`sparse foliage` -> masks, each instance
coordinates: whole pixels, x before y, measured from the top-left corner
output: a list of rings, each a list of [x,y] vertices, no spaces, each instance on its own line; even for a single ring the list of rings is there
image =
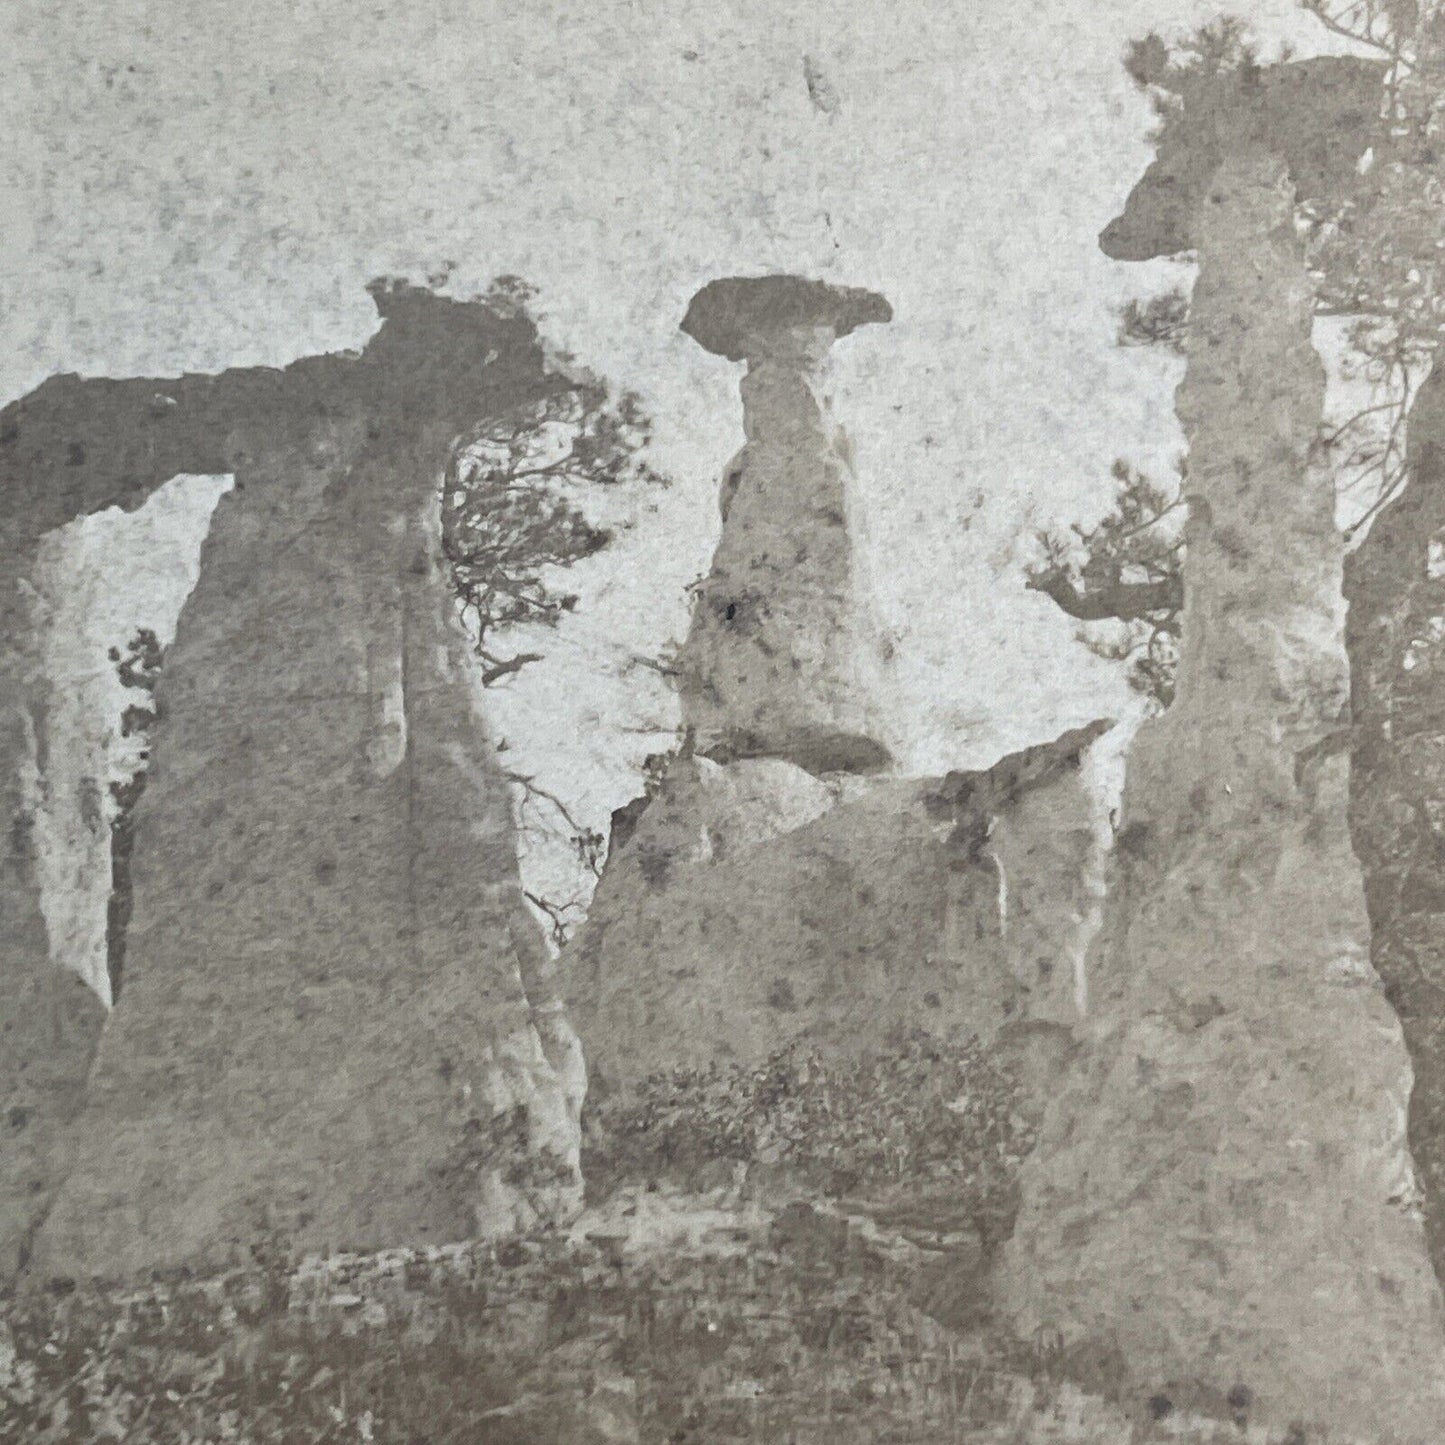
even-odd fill
[[[784,1048],[755,1068],[713,1066],[654,1076],[635,1095],[594,1106],[587,1125],[595,1145],[584,1162],[590,1189],[604,1194],[612,1186],[678,1172],[683,1176],[719,1163],[781,1165],[825,1195],[871,1194],[904,1184],[914,1194],[945,1185],[961,1211],[987,1229],[1010,1212],[1017,1166],[1033,1146],[1033,1128],[1019,1112],[1018,1081],[975,1040],[942,1040],[918,1031],[892,1039],[876,1052],[852,1062],[826,1062],[802,1043]]]
[[[443,545],[467,622],[471,625],[488,685],[509,676],[540,656],[536,652],[503,652],[502,639],[507,630],[525,624],[553,625],[577,605],[578,597],[558,585],[557,574],[607,547],[614,530],[593,520],[586,511],[587,493],[631,483],[661,484],[663,478],[642,459],[652,428],[635,394],[615,395],[602,381],[557,377],[555,386],[537,399],[481,421],[453,454],[443,486]],[[505,313],[525,312],[534,292],[515,278],[501,278],[489,293],[488,302]]]
[[[1106,632],[1095,626],[1080,637],[1097,656],[1129,663],[1130,685],[1163,707],[1172,699],[1182,601],[1181,565],[1183,504],[1176,487],[1171,493],[1120,459],[1112,467],[1116,488],[1113,509],[1091,528],[1075,524],[1068,535],[1045,531],[1037,537],[1043,560],[1028,570],[1027,586],[1049,597],[1069,615],[1087,624],[1108,623]]]
[[[1161,346],[1179,355],[1184,352],[1189,310],[1189,296],[1179,287],[1146,300],[1132,299],[1122,308],[1117,340],[1121,346]]]
[[[1257,47],[1248,40],[1248,23],[1236,17],[1224,16],[1171,45],[1155,32],[1129,44],[1123,62],[1127,74],[1140,89],[1148,92],[1163,125],[1182,120],[1186,100],[1214,82],[1220,75],[1261,63]]]
[[[516,791],[521,832],[564,839],[574,851],[580,872],[593,882],[600,878],[607,844],[604,834],[581,822],[557,794],[538,783],[534,776],[506,768],[503,773]],[[554,945],[559,948],[566,943],[573,929],[585,916],[586,903],[580,898],[558,900],[524,889],[525,898],[544,919]]]
[[[1404,418],[1414,387],[1429,368],[1445,322],[1445,208],[1445,174],[1440,147],[1441,106],[1445,96],[1445,14],[1436,3],[1416,4],[1414,0],[1301,0],[1302,6],[1328,30],[1374,49],[1388,62],[1382,92],[1382,124],[1363,168],[1362,182],[1348,203],[1311,214],[1310,263],[1318,285],[1320,313],[1356,317],[1350,335],[1355,368],[1381,398],[1345,423],[1332,436],[1341,468],[1371,477],[1375,498],[1360,525],[1396,493],[1404,478]]]
[[[918,1267],[837,1216],[799,1201],[766,1224],[743,1230],[748,1248],[715,1229],[695,1247],[680,1239],[662,1252],[632,1253],[604,1233],[580,1239],[559,1230],[529,1238],[362,1255],[340,1253],[293,1270],[282,1239],[224,1277],[155,1279],[121,1290],[86,1285],[21,1296],[0,1322],[0,1435],[32,1445],[569,1445],[606,1440],[660,1442],[829,1441],[842,1445],[888,1440],[969,1441],[1053,1438],[1062,1391],[1042,1349],[996,1328],[946,1328],[926,1310],[976,1311],[987,1290],[938,1251],[913,1251]],[[1074,1400],[1069,1439],[1118,1440],[1120,1416],[1101,1407],[1097,1427],[1080,1435]]]
[[[613,541],[617,525],[596,520],[598,504],[624,487],[662,485],[666,480],[644,460],[652,426],[635,394],[616,393],[600,380],[558,371],[545,394],[479,422],[454,450],[442,486],[442,541],[464,620],[474,640],[485,686],[496,685],[544,656],[534,647],[508,645],[510,637],[552,627],[576,608],[579,598],[563,581],[567,570],[601,552]],[[581,878],[591,880],[599,875],[606,838],[577,819],[562,800],[530,776],[511,769],[523,832],[563,844],[575,852]],[[551,898],[529,891],[527,895],[559,947],[586,910],[582,898]],[[515,276],[497,279],[484,299],[492,309],[506,316],[531,316],[536,290]]]

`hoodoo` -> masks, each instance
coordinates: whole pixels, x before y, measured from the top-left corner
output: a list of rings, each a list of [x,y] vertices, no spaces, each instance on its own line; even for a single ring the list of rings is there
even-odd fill
[[[782,758],[813,773],[877,771],[890,759],[876,719],[877,636],[869,597],[860,594],[850,513],[855,482],[852,446],[833,416],[826,388],[826,359],[833,343],[863,325],[892,319],[890,304],[872,292],[787,275],[715,280],[694,296],[681,328],[708,351],[749,364],[741,383],[746,444],[725,470],[720,503],[724,529],[708,575],[699,589],[692,624],[680,661],[683,722],[693,733],[697,754],[720,761],[746,757]]]
[[[439,476],[456,438],[482,416],[530,401],[554,385],[530,322],[411,288],[376,289],[384,324],[362,354],[299,361],[261,391],[270,402],[227,415],[227,460],[236,485],[218,506],[158,689],[153,771],[137,815],[125,989],[104,1033],[70,1149],[70,1170],[34,1243],[35,1273],[87,1277],[221,1262],[268,1238],[298,1250],[443,1242],[531,1221],[530,1205],[501,1186],[512,1110],[525,1107],[530,1145],[576,1165],[553,998],[541,998],[540,939],[521,899],[510,798],[480,708],[478,667],[459,623],[440,543]]]
[[[1334,484],[1317,453],[1325,376],[1311,342],[1313,297],[1293,219],[1296,187],[1320,182],[1319,126],[1362,105],[1371,74],[1355,61],[1318,61],[1225,79],[1200,96],[1103,240],[1109,255],[1136,260],[1193,245],[1200,256],[1178,412],[1190,445],[1182,650],[1175,702],[1139,731],[1131,751],[1106,914],[1091,967],[1095,1005],[1084,1027],[1082,1059],[1049,1108],[1038,1147],[1025,1166],[1023,1207],[1002,1268],[1001,1297],[1021,1331],[1056,1330],[1078,1359],[1114,1358],[1135,1398],[1274,1425],[1325,1424],[1332,1438],[1429,1442],[1445,1435],[1445,1339],[1403,1130],[1411,1074],[1398,1023],[1371,968],[1361,873],[1346,830],[1347,752],[1331,745],[1347,702],[1341,541],[1334,523]]]

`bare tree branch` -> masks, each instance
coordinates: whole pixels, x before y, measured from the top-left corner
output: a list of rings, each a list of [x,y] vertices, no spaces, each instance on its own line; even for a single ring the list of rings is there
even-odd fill
[[[1157,612],[1175,612],[1183,605],[1182,584],[1178,576],[1153,582],[1119,584],[1101,589],[1081,591],[1062,572],[1048,571],[1029,576],[1026,586],[1047,596],[1069,615],[1079,620],[1092,621],[1111,619],[1125,621],[1142,620]]]
[[[506,676],[516,673],[529,663],[542,660],[543,653],[522,653],[503,661],[496,662],[483,670],[482,681],[484,686],[489,686]]]

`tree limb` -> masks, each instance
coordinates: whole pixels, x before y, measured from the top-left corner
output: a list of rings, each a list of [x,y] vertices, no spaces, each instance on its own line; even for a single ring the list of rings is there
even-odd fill
[[[1081,590],[1061,571],[1052,570],[1028,577],[1026,586],[1049,597],[1067,614],[1081,621],[1118,620],[1129,621],[1145,619],[1158,612],[1176,611],[1183,606],[1182,583],[1178,577],[1143,583],[1121,583],[1103,588]]]
[[[482,678],[483,685],[490,686],[503,677],[517,672],[529,663],[541,660],[543,655],[538,653],[522,653],[488,667],[483,671]]]

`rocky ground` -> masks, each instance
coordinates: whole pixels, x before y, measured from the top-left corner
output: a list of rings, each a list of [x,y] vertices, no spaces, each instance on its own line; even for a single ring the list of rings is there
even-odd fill
[[[988,1262],[1011,1221],[1011,1178],[1031,1140],[1035,1104],[971,1043],[950,1049],[917,1036],[843,1074],[791,1053],[745,1074],[661,1079],[624,1109],[596,1111],[588,1141],[594,1199],[572,1225],[508,1241],[364,1254],[338,1250],[296,1261],[283,1239],[209,1279],[173,1274],[128,1287],[33,1285],[7,1301],[0,1333],[0,1439],[45,1445],[559,1445],[948,1445],[1023,1442],[1128,1445],[1145,1440],[1265,1442],[1241,1400],[1227,1421],[1183,1422],[1168,1400],[1151,1401],[1148,1420],[1131,1420],[1107,1401],[1109,1361],[1064,1358],[1051,1338],[1009,1341],[991,1323]]]
[[[916,1266],[888,1235],[803,1206],[771,1218],[755,1210],[710,1208],[697,1198],[644,1207],[646,1243],[602,1228],[490,1248],[481,1246],[315,1260],[298,1272],[264,1260],[214,1280],[162,1280],[129,1292],[77,1291],[31,1297],[14,1307],[0,1340],[0,1431],[15,1442],[269,1445],[587,1445],[726,1445],[772,1441],[803,1445],[904,1445],[1032,1441],[1122,1445],[1137,1439],[1264,1439],[1232,1423],[1182,1436],[1167,1420],[1139,1435],[1123,1416],[1071,1384],[1045,1341],[1007,1347],[983,1329],[949,1331],[915,1303]]]

